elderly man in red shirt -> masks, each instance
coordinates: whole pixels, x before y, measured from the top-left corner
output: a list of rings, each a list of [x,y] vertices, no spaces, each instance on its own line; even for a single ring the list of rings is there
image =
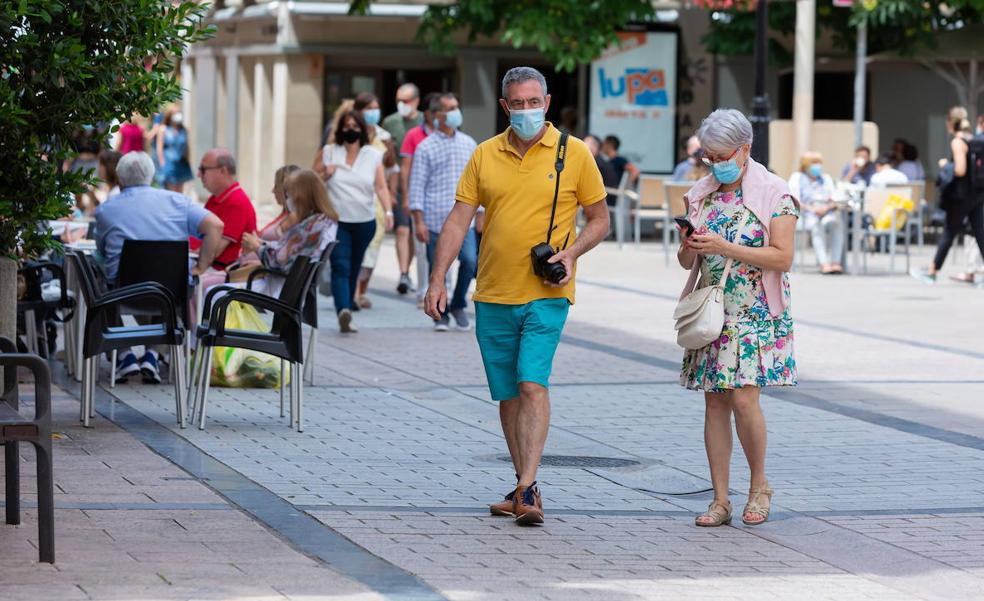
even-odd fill
[[[210,270],[202,278],[202,283],[206,289],[210,286],[224,281],[226,266],[238,260],[241,250],[242,235],[247,232],[252,233],[257,230],[255,210],[249,198],[236,179],[236,162],[230,151],[222,147],[208,150],[202,158],[198,168],[198,175],[204,186],[211,194],[204,207],[221,219],[224,225],[223,236]]]

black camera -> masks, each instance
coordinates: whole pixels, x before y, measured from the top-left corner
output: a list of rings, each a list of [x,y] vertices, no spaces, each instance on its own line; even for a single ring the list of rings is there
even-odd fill
[[[567,276],[566,268],[559,262],[551,263],[547,261],[557,253],[548,243],[539,243],[531,249],[531,258],[534,273],[545,280],[557,284]]]

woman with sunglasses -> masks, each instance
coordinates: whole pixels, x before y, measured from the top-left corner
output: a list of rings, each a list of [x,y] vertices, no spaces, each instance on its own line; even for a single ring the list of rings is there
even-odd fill
[[[681,227],[681,244],[678,253],[679,264],[686,269],[699,269],[700,287],[719,284],[725,271],[729,271],[724,287],[725,323],[720,337],[706,347],[685,352],[680,381],[687,388],[705,393],[704,439],[715,496],[707,511],[695,519],[696,526],[712,527],[731,523],[732,507],[729,498],[729,470],[732,447],[732,416],[750,471],[750,492],[741,517],[746,525],[758,525],[768,520],[773,492],[765,475],[766,425],[759,401],[762,386],[795,386],[796,368],[793,352],[793,325],[789,310],[790,291],[787,273],[792,266],[795,227],[800,204],[789,194],[787,183],[750,158],[753,130],[747,118],[738,110],[720,109],[708,115],[697,132],[704,154],[702,160],[712,173],[700,179],[686,195],[689,220],[696,230],[688,236]]]

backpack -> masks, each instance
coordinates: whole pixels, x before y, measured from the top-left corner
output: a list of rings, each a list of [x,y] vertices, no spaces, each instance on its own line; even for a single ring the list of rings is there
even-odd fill
[[[967,165],[967,173],[973,196],[978,199],[984,198],[984,134],[977,135],[967,141],[968,146]]]

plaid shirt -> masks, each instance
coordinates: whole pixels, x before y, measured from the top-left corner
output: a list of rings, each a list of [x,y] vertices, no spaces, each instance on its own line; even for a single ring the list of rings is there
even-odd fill
[[[409,205],[411,211],[423,211],[425,224],[431,232],[440,232],[446,219],[455,203],[455,194],[458,181],[477,145],[474,139],[459,130],[450,136],[436,130],[418,146],[413,156],[409,187]]]

